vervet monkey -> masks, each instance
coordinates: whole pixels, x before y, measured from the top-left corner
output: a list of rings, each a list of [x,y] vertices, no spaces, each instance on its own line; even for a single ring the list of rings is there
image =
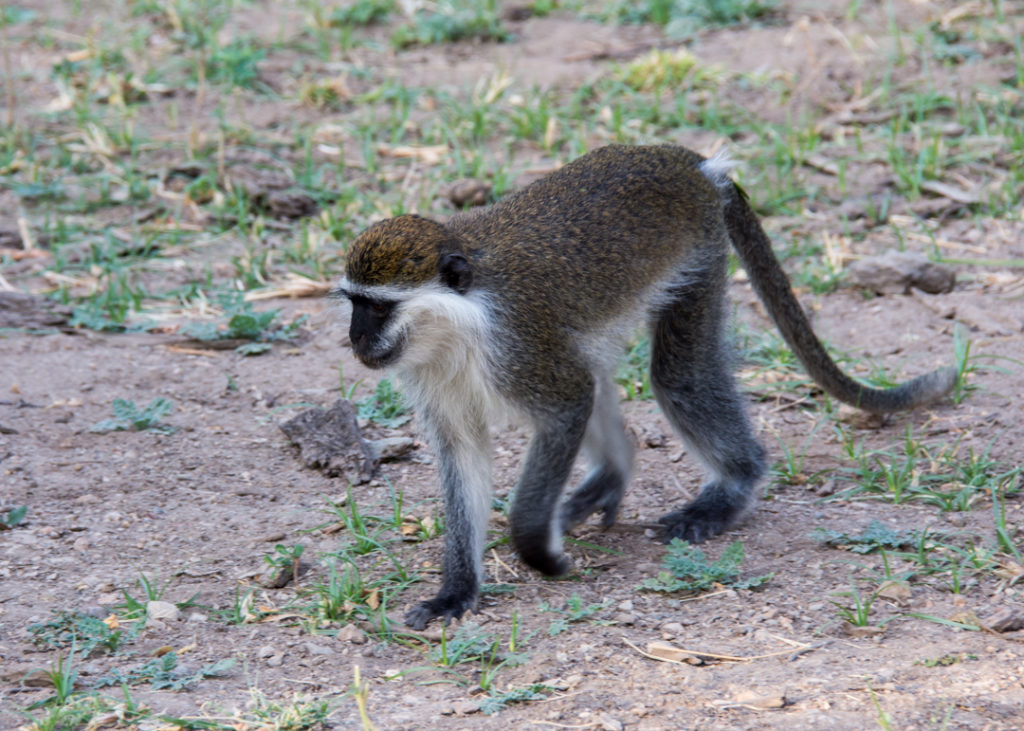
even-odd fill
[[[482,555],[491,503],[491,451],[489,424],[499,412],[515,412],[534,428],[510,513],[511,537],[521,560],[547,575],[563,575],[571,566],[562,549],[562,533],[600,510],[605,527],[613,523],[632,469],[633,449],[625,431],[612,374],[638,319],[646,318],[651,339],[651,385],[662,411],[710,475],[696,499],[661,518],[665,537],[700,543],[738,521],[766,467],[766,453],[754,436],[733,377],[725,338],[727,262],[730,241],[776,326],[814,380],[836,399],[874,413],[907,409],[936,400],[954,387],[957,369],[945,367],[884,391],[862,385],[841,372],[816,337],[744,193],[728,178],[729,162],[673,146],[613,146],[600,148],[485,209],[457,214],[444,224],[410,214],[375,223],[353,242],[337,294],[352,303],[350,337],[355,355],[370,368],[392,368],[437,453],[448,522],[440,593],[409,611],[405,623],[420,630],[433,618],[458,618],[476,606],[482,575]],[[560,505],[563,489],[581,448],[593,467],[580,486]]]

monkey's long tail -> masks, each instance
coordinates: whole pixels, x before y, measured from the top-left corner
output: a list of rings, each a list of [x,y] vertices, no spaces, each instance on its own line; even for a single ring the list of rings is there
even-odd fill
[[[725,218],[729,235],[759,297],[786,341],[800,360],[811,377],[830,394],[841,401],[870,412],[882,413],[909,409],[935,401],[951,391],[958,379],[958,370],[951,366],[941,368],[889,389],[878,389],[866,386],[849,377],[838,367],[815,334],[803,309],[793,293],[790,282],[775,256],[770,242],[739,186],[729,185],[721,187],[725,200]]]

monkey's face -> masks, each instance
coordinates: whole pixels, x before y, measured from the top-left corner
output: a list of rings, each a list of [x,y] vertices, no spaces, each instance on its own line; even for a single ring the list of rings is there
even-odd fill
[[[349,335],[354,354],[365,365],[371,368],[383,368],[396,364],[405,349],[408,339],[406,330],[399,321],[399,302],[391,299],[373,297],[347,292],[342,287],[341,292],[347,296],[351,305],[351,321]]]
[[[445,364],[444,368],[460,368],[458,343],[476,338],[487,327],[485,310],[477,296],[460,294],[453,286],[437,280],[417,287],[400,287],[385,285],[366,285],[344,278],[332,293],[333,297],[347,300],[351,313],[349,335],[354,354],[365,365],[371,368],[391,368],[401,371]]]

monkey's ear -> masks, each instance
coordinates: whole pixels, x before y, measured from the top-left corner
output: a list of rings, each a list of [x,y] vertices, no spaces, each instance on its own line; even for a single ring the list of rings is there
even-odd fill
[[[467,259],[462,253],[452,252],[442,256],[438,265],[438,269],[442,282],[460,294],[465,295],[472,285],[473,274]]]

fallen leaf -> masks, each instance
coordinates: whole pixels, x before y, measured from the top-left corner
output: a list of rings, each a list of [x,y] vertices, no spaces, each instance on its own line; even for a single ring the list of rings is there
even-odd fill
[[[787,702],[784,694],[778,693],[763,694],[753,690],[745,690],[737,694],[733,699],[734,703],[748,707],[767,710],[770,709],[779,709],[785,707]]]
[[[685,650],[663,642],[649,642],[646,647],[646,651],[648,655],[656,659],[674,662],[679,662],[694,665],[698,665],[702,664],[702,660]]]
[[[422,146],[405,145],[401,146],[390,146],[382,144],[378,146],[377,151],[382,156],[400,159],[414,159],[428,165],[436,165],[442,162],[449,154],[448,145]]]
[[[911,597],[911,590],[909,585],[905,582],[894,580],[887,580],[882,583],[877,591],[877,596],[892,601],[901,606],[907,605]]]
[[[885,626],[869,625],[860,626],[847,623],[843,623],[843,632],[850,637],[866,637],[879,636],[885,633]]]
[[[969,204],[979,203],[980,199],[980,193],[976,190],[966,190],[953,185],[932,180],[923,180],[920,185],[921,190],[935,194],[960,203]]]
[[[146,609],[146,614],[149,619],[160,620],[176,620],[180,618],[180,611],[173,603],[157,600],[152,600],[147,602]]]
[[[366,596],[365,603],[372,609],[376,610],[380,605],[380,598],[378,589],[372,589]]]

